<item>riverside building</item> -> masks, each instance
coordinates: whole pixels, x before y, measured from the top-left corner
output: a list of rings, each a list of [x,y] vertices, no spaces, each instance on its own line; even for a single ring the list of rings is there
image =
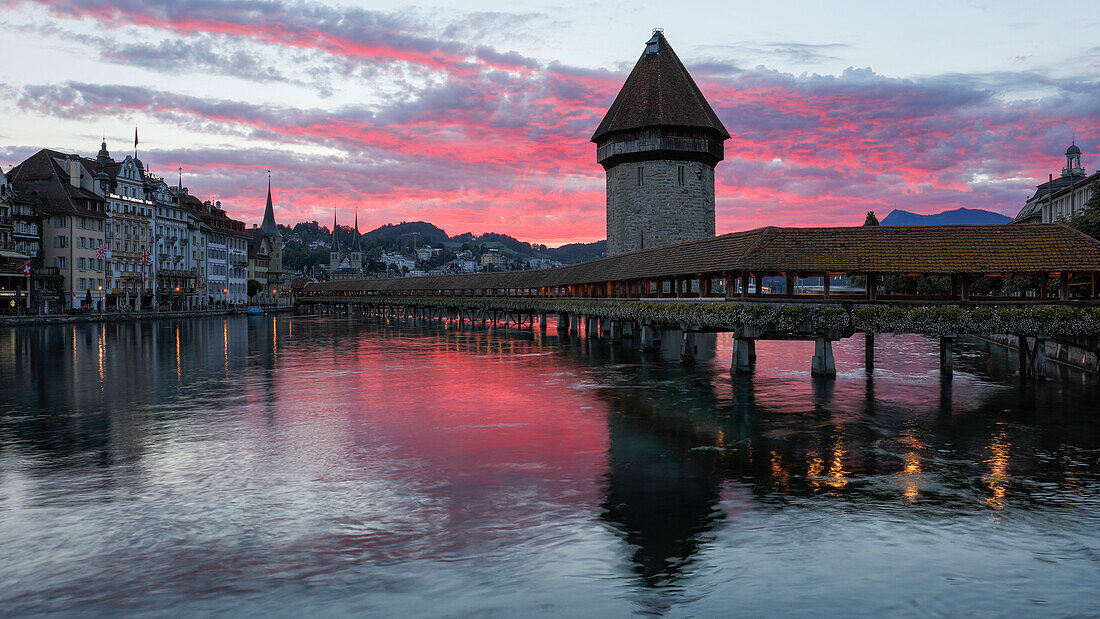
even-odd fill
[[[97,161],[44,148],[10,170],[8,177],[18,189],[37,202],[41,215],[42,255],[43,268],[55,269],[60,294],[53,303],[48,297],[43,299],[43,309],[49,311],[82,307],[104,309],[106,305],[106,267],[101,249],[105,244],[107,213],[107,189]]]
[[[1082,150],[1074,143],[1068,147],[1065,154],[1066,164],[1057,178],[1051,176],[1048,181],[1037,186],[1035,192],[1026,202],[1024,206],[1012,223],[1052,223],[1062,218],[1074,216],[1091,197],[1100,179],[1100,170],[1088,176],[1081,162]]]

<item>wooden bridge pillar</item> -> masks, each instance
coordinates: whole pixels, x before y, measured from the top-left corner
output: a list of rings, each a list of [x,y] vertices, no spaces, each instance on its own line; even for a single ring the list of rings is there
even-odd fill
[[[546,333],[547,329],[548,318],[546,313],[541,313],[540,311],[539,316],[539,328],[541,333],[544,334]]]
[[[651,351],[657,349],[660,344],[660,333],[654,325],[643,323],[641,326],[641,347],[643,351]]]
[[[1037,336],[1035,348],[1033,356],[1033,375],[1038,379],[1046,379],[1046,344],[1047,338],[1043,336]]]
[[[569,314],[565,313],[559,313],[557,321],[557,331],[560,333],[569,331],[570,322],[571,318]]]
[[[940,363],[941,375],[946,376],[953,376],[953,346],[955,335],[941,335],[940,342]]]
[[[610,338],[613,343],[621,343],[623,339],[623,323],[619,319],[610,321]]]
[[[875,334],[868,331],[865,335],[865,371],[869,374],[874,372],[874,365],[875,357],[874,353],[875,341]]]
[[[636,323],[633,321],[626,321],[622,323],[623,333],[623,337],[625,337],[633,339],[636,333]]]
[[[836,377],[836,372],[835,361],[832,349],[832,341],[825,338],[818,338],[815,342],[815,353],[812,359],[811,366],[811,375],[822,377]]]
[[[586,333],[586,337],[590,339],[597,339],[599,336],[599,322],[597,318],[591,317],[586,317],[586,323],[585,327]]]
[[[697,332],[691,328],[685,328],[682,332],[680,355],[681,362],[689,364],[695,361],[698,353],[697,338]]]
[[[752,373],[754,368],[756,359],[755,346],[755,340],[746,338],[734,338],[733,357],[731,368],[731,372],[735,374],[745,374]]]

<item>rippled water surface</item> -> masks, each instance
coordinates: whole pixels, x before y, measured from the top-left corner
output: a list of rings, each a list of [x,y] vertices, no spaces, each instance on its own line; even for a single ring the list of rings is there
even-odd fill
[[[976,341],[959,342],[954,381],[940,381],[936,343],[917,336],[879,336],[877,369],[865,374],[861,337],[837,344],[837,380],[810,379],[811,342],[760,342],[755,376],[730,377],[730,336],[705,337],[700,362],[685,369],[668,350],[656,360],[617,346],[526,331],[380,323],[346,318],[270,316],[0,330],[0,615],[45,612],[296,615],[310,611],[364,615],[557,615],[964,614],[1095,614],[1100,573],[1100,389],[1093,378],[1063,368],[1041,386],[1015,378],[1015,355]]]

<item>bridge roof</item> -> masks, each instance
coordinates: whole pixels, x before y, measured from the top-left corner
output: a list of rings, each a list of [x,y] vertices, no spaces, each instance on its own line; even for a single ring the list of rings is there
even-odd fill
[[[857,273],[946,275],[955,274],[1011,274],[1078,272],[1100,272],[1100,242],[1063,224],[932,226],[917,227],[873,226],[824,228],[792,228],[768,227],[633,252],[552,269],[406,278],[346,280],[309,284],[307,291],[388,291],[438,289],[526,288],[744,271],[760,273]]]

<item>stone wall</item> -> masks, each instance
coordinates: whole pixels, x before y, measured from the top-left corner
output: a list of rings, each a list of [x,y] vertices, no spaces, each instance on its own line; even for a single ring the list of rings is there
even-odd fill
[[[1055,362],[1096,373],[1100,373],[1100,360],[1095,350],[1074,343],[1047,338],[1045,355],[1048,362]],[[974,335],[973,337],[998,344],[1018,351],[1018,335],[989,334],[980,336]],[[1027,337],[1028,346],[1034,346],[1035,338]]]
[[[607,249],[609,255],[715,236],[714,167],[702,162],[669,160],[665,159],[624,163],[612,167],[606,171]]]

